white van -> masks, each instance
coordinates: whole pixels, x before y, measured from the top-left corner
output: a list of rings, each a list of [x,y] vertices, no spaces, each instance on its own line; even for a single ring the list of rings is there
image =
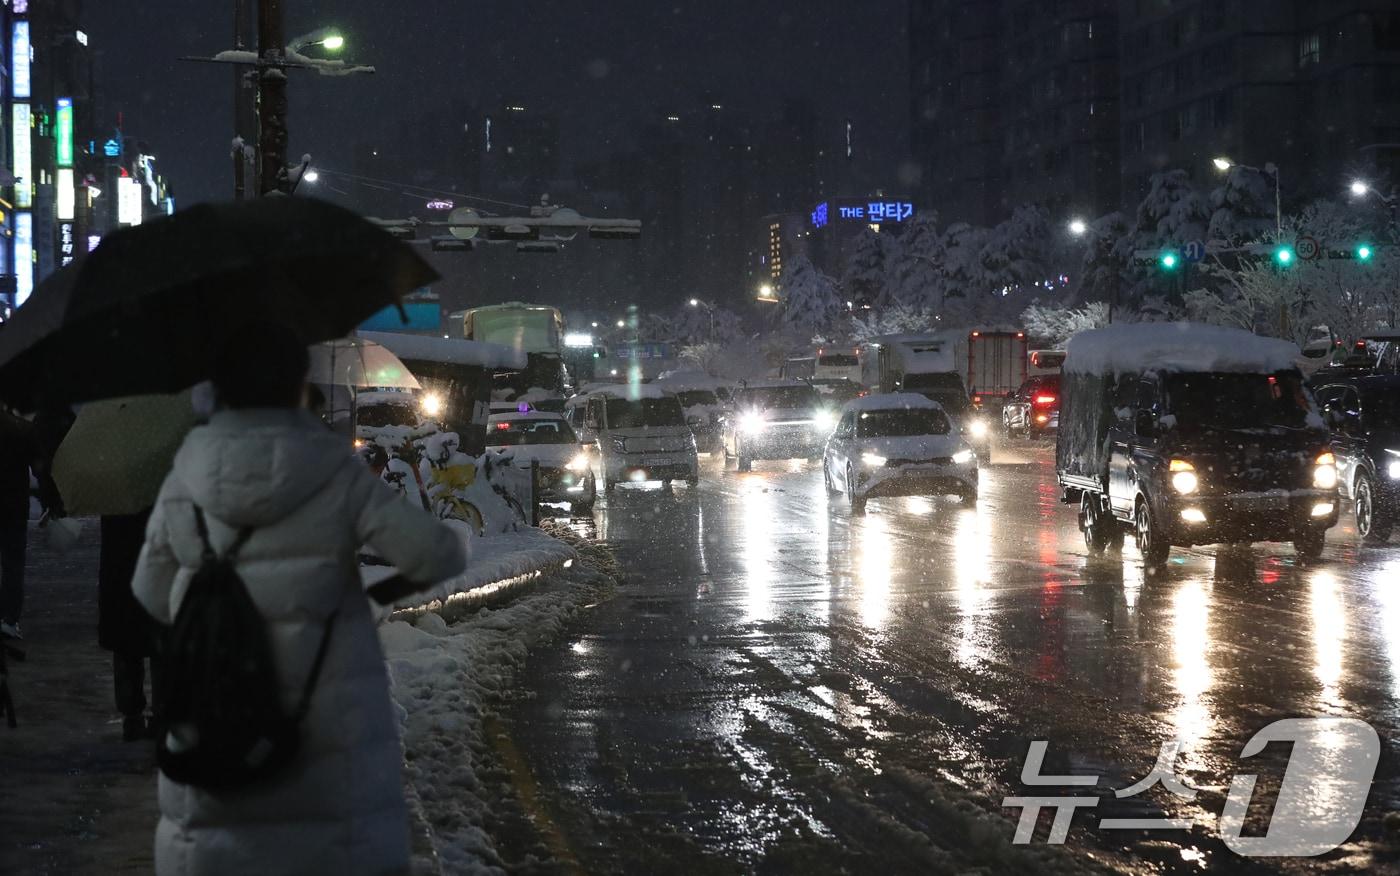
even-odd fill
[[[695,439],[687,423],[683,407],[675,394],[650,385],[600,387],[587,394],[586,401],[571,399],[565,410],[576,417],[583,408],[582,440],[596,442],[604,492],[611,494],[618,483],[660,482],[669,487],[672,481],[681,480],[694,487],[698,482],[699,471]]]

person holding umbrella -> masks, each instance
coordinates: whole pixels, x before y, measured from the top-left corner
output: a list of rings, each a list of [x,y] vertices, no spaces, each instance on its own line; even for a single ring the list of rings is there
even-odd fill
[[[138,602],[161,624],[173,623],[195,572],[208,555],[199,521],[206,520],[208,544],[221,557],[237,542],[235,567],[268,627],[283,702],[296,703],[314,676],[296,762],[264,783],[225,791],[181,784],[161,774],[156,856],[157,873],[387,873],[408,871],[408,825],[400,774],[401,753],[383,658],[358,569],[357,552],[364,543],[394,564],[405,579],[427,586],[460,573],[466,564],[465,543],[454,530],[399,498],[357,459],[341,436],[328,432],[305,407],[308,354],[302,339],[286,327],[268,324],[248,327],[248,338],[233,338],[215,362],[213,381],[222,408],[186,438],[157,499],[132,585]],[[313,658],[324,634],[324,663]]]
[[[40,485],[38,496],[44,512],[62,516],[62,512],[34,426],[31,422],[7,410],[0,410],[0,634],[15,639],[23,639],[20,622],[25,592],[24,587],[31,491],[31,473]]]

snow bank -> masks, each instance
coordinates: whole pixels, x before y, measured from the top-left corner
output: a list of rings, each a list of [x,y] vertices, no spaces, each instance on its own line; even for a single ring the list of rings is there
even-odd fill
[[[488,829],[491,808],[501,779],[486,727],[494,702],[508,693],[530,650],[558,636],[581,607],[598,600],[611,585],[611,580],[591,567],[580,566],[543,578],[539,586],[500,609],[483,609],[451,627],[438,614],[427,613],[413,622],[395,621],[379,627],[406,754],[405,776],[431,830],[431,842],[445,872],[504,872],[505,864],[495,850]]]
[[[911,409],[942,409],[941,405],[925,396],[917,393],[890,393],[864,396],[851,400],[843,406],[842,411],[865,411]]]
[[[416,360],[488,368],[524,368],[527,364],[527,358],[524,352],[502,345],[468,340],[374,331],[360,331],[358,337],[378,343],[402,359]]]
[[[1170,323],[1119,324],[1079,333],[1070,339],[1063,369],[1065,373],[1094,374],[1129,373],[1149,371],[1268,373],[1293,369],[1302,352],[1291,342],[1262,337],[1237,329],[1181,322]]]

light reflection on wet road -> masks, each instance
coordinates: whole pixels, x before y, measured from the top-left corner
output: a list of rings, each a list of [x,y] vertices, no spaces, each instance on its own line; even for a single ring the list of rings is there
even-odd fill
[[[982,499],[974,510],[949,499],[873,500],[865,517],[852,517],[841,499],[828,499],[817,466],[769,462],[744,475],[712,465],[696,492],[624,491],[597,512],[596,534],[613,545],[626,577],[616,596],[581,619],[568,646],[535,657],[511,717],[513,734],[580,864],[592,871],[863,870],[875,865],[936,871],[1011,866],[959,808],[968,800],[1005,817],[1007,839],[1016,812],[999,808],[1002,795],[1031,793],[1017,780],[1029,739],[1050,740],[1045,772],[1101,775],[1097,814],[1077,815],[1068,848],[1126,869],[1269,871],[1223,849],[1214,826],[1243,741],[1278,717],[1344,715],[1372,722],[1385,746],[1365,818],[1351,843],[1319,860],[1284,862],[1292,869],[1386,869],[1400,858],[1380,819],[1397,807],[1397,769],[1392,752],[1400,693],[1400,546],[1360,550],[1348,521],[1331,533],[1323,564],[1301,568],[1287,545],[1176,550],[1164,573],[1147,578],[1130,540],[1121,561],[1089,561],[1069,508],[1059,504],[1049,446],[1018,443],[983,472]],[[1202,792],[1188,802],[1156,789],[1143,797],[1116,800],[1111,793],[1148,773],[1162,741],[1183,740],[1178,773]],[[1098,818],[1163,815],[1201,821],[1192,831],[1125,835],[1095,830]],[[1262,787],[1279,777],[1287,751],[1254,758]],[[1262,831],[1267,806],[1248,822]]]

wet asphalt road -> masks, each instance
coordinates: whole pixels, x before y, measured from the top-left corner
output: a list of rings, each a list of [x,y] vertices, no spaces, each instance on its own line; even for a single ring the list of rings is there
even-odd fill
[[[586,613],[560,648],[531,659],[524,696],[511,707],[508,730],[535,783],[536,820],[563,858],[593,872],[870,872],[1026,871],[1060,865],[1145,872],[1385,871],[1400,868],[1400,844],[1385,817],[1400,806],[1400,770],[1394,750],[1400,699],[1400,547],[1360,549],[1347,514],[1318,565],[1300,566],[1288,545],[1175,550],[1165,570],[1147,576],[1130,539],[1120,559],[1089,560],[1069,508],[1058,503],[1051,445],[1015,442],[995,453],[975,509],[951,499],[877,499],[862,518],[825,493],[818,465],[769,462],[744,475],[712,462],[695,492],[623,491],[580,527],[611,544],[626,575],[615,598]],[[1245,833],[1264,831],[1288,751],[1277,744],[1239,769],[1237,756],[1247,738],[1277,718],[1345,715],[1370,722],[1382,739],[1381,761],[1361,825],[1341,849],[1312,859],[1246,859],[1223,847],[1216,824],[1233,773],[1260,774]],[[1007,847],[1018,811],[1001,807],[1003,795],[1092,792],[1100,804],[1075,815],[1063,855],[1029,862]],[[1190,801],[1159,788],[1121,801],[1112,792],[1147,775],[1164,740],[1184,742],[1176,773],[1200,792]],[[1027,789],[1018,777],[1030,739],[1048,740],[1045,772],[1101,776],[1094,789]],[[1194,821],[1185,831],[1107,831],[1098,818],[1166,816]],[[1043,855],[1047,818],[1035,838]]]

